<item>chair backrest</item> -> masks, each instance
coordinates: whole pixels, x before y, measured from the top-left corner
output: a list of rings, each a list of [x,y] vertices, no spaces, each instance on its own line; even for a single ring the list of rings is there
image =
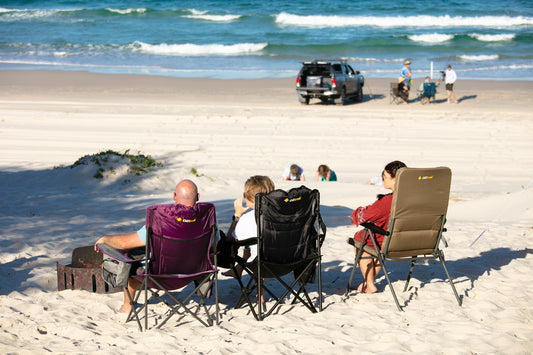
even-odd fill
[[[260,193],[255,196],[255,213],[258,229],[260,259],[263,261],[282,264],[288,264],[304,260],[313,254],[316,249],[317,227],[320,203],[318,190],[311,190],[304,186],[287,191],[276,190],[266,194]]]
[[[209,257],[209,251],[213,229],[216,224],[215,206],[210,203],[198,203],[193,207],[181,205],[158,205],[147,207],[146,218],[146,226],[148,233],[148,239],[150,258],[148,273],[154,275],[185,274],[190,275],[201,274],[214,269]]]
[[[393,95],[394,96],[398,97],[399,95],[399,91],[398,86],[399,84],[395,82],[391,82],[391,87]]]
[[[435,95],[436,88],[436,84],[432,82],[424,82],[423,86],[424,92],[423,90],[423,95],[427,97],[430,97]]]
[[[445,221],[448,205],[451,180],[451,170],[445,166],[436,168],[403,168],[397,171],[388,227],[390,235],[385,237],[382,250],[388,257],[404,257],[428,254],[434,253],[438,247]]]

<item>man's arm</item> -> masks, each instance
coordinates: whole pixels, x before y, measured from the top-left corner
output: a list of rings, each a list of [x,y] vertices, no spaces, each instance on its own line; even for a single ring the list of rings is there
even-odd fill
[[[95,251],[96,249],[96,244],[102,244],[100,243],[106,244],[116,249],[121,250],[125,250],[132,249],[140,247],[145,246],[145,244],[141,239],[137,233],[138,232],[133,232],[135,233],[120,235],[108,236],[104,236],[98,239],[95,244]]]

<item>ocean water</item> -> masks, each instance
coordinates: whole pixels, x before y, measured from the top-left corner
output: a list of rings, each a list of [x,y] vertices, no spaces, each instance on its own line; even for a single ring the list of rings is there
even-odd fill
[[[432,73],[434,78],[451,63],[461,79],[533,80],[533,0],[481,1],[448,0],[342,1],[337,0],[267,1],[245,0],[145,1],[125,0],[103,1],[75,0],[17,1],[1,0],[0,5],[0,70],[17,69],[83,70],[93,72],[143,74],[182,77],[237,78],[275,78],[296,76],[302,61],[317,59],[344,59],[368,78],[374,77],[389,78],[398,76],[405,59],[411,60],[414,77],[421,77]]]

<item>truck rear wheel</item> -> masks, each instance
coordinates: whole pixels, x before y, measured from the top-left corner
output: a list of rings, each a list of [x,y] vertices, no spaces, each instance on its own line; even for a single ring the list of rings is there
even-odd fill
[[[309,103],[309,99],[310,101],[309,97],[303,95],[299,95],[298,98],[299,102],[303,104],[308,105]]]
[[[335,104],[340,105],[344,105],[346,98],[346,89],[344,86],[341,91],[341,93],[339,97],[335,99]]]
[[[363,100],[363,87],[360,87],[355,100],[357,102],[362,102]]]

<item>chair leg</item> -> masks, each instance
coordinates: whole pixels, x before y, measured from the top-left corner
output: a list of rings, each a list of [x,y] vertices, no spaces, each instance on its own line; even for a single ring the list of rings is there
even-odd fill
[[[208,323],[204,322],[200,317],[196,315],[196,312],[192,312],[185,304],[199,289],[200,285],[195,288],[183,301],[180,300],[175,297],[154,279],[150,277],[150,280],[162,290],[164,294],[172,299],[176,305],[176,307],[171,307],[170,313],[164,321],[155,328],[159,328],[167,322],[174,313],[178,313],[180,308],[184,310],[184,314],[188,313],[205,326],[207,327],[212,325],[212,321],[207,310],[204,305],[205,310],[208,317],[209,318]]]
[[[137,294],[134,301],[134,298],[133,300],[130,294],[127,286],[125,287],[124,288],[125,292],[127,295],[129,300],[132,307],[126,319],[126,323],[132,320],[134,315],[136,320],[139,327],[139,330],[142,331],[142,326],[139,319],[137,311],[135,310],[135,306],[136,302],[139,297],[139,294],[143,291],[139,290]]]
[[[355,271],[357,267],[362,254],[362,248],[358,248],[351,274],[348,282],[344,296],[347,297],[349,293],[351,290],[351,284],[352,284],[355,273]]]
[[[146,305],[145,306],[145,330],[148,329],[148,279],[145,275],[144,281],[145,301]]]
[[[318,288],[319,306],[319,312],[322,312],[323,308],[322,297],[322,288],[321,261],[321,257],[318,262]]]
[[[126,319],[126,323],[127,322],[131,321],[134,316],[139,328],[139,330],[142,331],[142,326],[140,320],[139,315],[143,310],[145,306],[147,308],[148,299],[146,294],[145,297],[145,302],[137,311],[134,306],[137,304],[141,294],[144,291],[146,280],[143,281],[137,291],[136,291],[133,300],[130,294],[127,285],[125,288],[128,298],[132,307]]]
[[[215,289],[215,308],[216,316],[215,314],[216,321],[216,325],[219,325],[220,321],[220,312],[219,303],[218,284],[218,271],[215,275],[215,281],[214,285]]]
[[[412,260],[411,262],[411,266],[409,272],[405,285],[403,291],[404,293],[407,290],[408,286],[409,283],[412,275],[413,270],[415,266],[415,260]]]
[[[302,273],[299,278],[295,279],[290,286],[286,283],[279,277],[275,277],[277,281],[285,287],[285,292],[277,299],[275,304],[271,307],[270,307],[269,311],[264,314],[263,318],[268,317],[281,302],[286,296],[290,293],[313,313],[317,312],[307,292],[304,287],[299,289],[303,289],[307,300],[307,302],[302,298],[300,297],[299,292],[294,291],[294,287],[298,282],[301,277],[307,270],[307,267]]]
[[[461,302],[460,298],[455,287],[453,282],[447,269],[445,263],[444,254],[443,256],[442,250],[439,254],[439,258],[441,263],[448,278],[448,280],[451,286],[457,301],[460,307],[462,305]]]
[[[389,286],[395,302],[397,307],[399,311],[403,311],[402,307],[400,305],[393,287],[387,272],[385,264],[383,259],[380,256],[379,260],[382,266],[384,274],[386,278],[387,282]]]
[[[241,307],[244,302],[247,302],[252,313],[254,317],[254,318],[258,319],[258,315],[253,306],[249,297],[249,295],[253,290],[253,286],[251,290],[250,287],[251,286],[254,279],[250,277],[250,279],[246,287],[245,287],[240,278],[237,278],[241,291],[241,296],[239,300],[235,306],[236,309]]]

